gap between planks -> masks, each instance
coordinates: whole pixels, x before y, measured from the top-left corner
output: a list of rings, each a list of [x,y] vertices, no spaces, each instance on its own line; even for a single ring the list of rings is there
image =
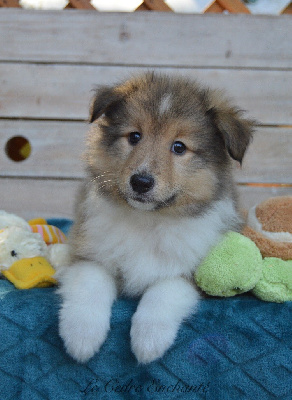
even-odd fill
[[[210,65],[206,66],[205,64],[198,65],[180,64],[149,64],[137,63],[133,64],[129,63],[121,63],[117,62],[111,63],[92,62],[50,61],[41,61],[7,60],[0,58],[0,63],[6,64],[35,65],[39,65],[50,66],[54,65],[59,66],[65,66],[106,67],[120,67],[139,68],[158,69],[162,68],[166,70],[169,69],[188,69],[195,70],[199,69],[214,70],[231,70],[240,71],[244,70],[265,71],[292,71],[292,67],[280,67],[258,66],[230,66],[214,65]]]

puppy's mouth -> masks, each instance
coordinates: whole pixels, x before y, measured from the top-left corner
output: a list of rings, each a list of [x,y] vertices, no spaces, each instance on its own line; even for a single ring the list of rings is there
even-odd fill
[[[131,197],[127,198],[127,200],[128,204],[134,208],[145,211],[152,211],[161,209],[169,206],[174,202],[176,198],[176,194],[174,194],[168,198],[164,200],[156,200],[150,197],[143,195],[138,195]]]

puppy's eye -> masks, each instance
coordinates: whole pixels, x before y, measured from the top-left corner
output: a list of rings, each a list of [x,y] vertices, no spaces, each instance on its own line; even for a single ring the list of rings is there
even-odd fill
[[[131,145],[135,145],[140,141],[142,136],[141,133],[137,132],[131,132],[128,137],[129,142]]]
[[[176,141],[172,144],[171,151],[174,153],[178,155],[182,155],[186,152],[186,148],[185,144],[179,141]]]

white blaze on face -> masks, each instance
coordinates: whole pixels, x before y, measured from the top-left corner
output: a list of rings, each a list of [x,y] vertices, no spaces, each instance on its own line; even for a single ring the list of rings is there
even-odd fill
[[[171,100],[171,96],[170,94],[166,94],[162,97],[161,102],[159,108],[159,114],[162,115],[169,110],[172,104]]]

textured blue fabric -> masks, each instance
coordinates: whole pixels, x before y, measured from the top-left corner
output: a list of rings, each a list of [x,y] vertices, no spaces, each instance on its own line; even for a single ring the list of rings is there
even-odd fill
[[[184,323],[173,346],[162,359],[145,366],[138,365],[134,356],[131,352],[129,335],[131,318],[137,306],[137,301],[121,298],[114,304],[110,333],[100,352],[84,365],[78,364],[66,354],[61,340],[58,335],[58,308],[60,303],[55,288],[18,290],[8,281],[0,280],[0,399],[40,400],[47,399],[53,400],[106,399],[112,400],[129,399],[206,399],[210,400],[273,399],[292,400],[292,303],[279,304],[263,302],[250,296],[241,296],[223,299],[209,298],[200,302],[197,314]],[[49,220],[66,231],[70,226],[70,221]]]

